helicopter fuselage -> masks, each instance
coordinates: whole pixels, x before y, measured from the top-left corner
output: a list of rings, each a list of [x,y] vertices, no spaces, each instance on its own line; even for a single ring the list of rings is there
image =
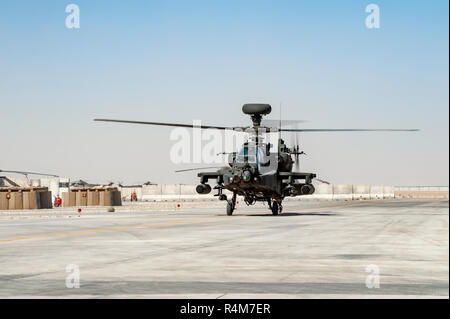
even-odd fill
[[[229,167],[225,167],[215,172],[203,172],[198,174],[201,184],[197,187],[197,191],[201,194],[206,194],[210,192],[212,188],[207,184],[210,179],[215,179],[217,184],[214,188],[218,190],[217,196],[222,200],[228,200],[227,196],[222,193],[224,189],[232,192],[234,198],[230,201],[233,206],[238,195],[243,197],[246,204],[251,205],[258,201],[268,202],[270,207],[274,201],[281,207],[281,202],[287,196],[308,195],[314,193],[314,188],[311,182],[316,175],[312,173],[308,173],[292,172],[293,162],[291,155],[283,140],[279,139],[279,153],[272,153],[269,151],[270,145],[263,143],[245,143],[243,149],[238,153],[234,153],[230,154],[229,163]]]

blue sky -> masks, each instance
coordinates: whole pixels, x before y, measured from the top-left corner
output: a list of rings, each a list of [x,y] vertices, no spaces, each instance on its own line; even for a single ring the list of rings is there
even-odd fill
[[[448,184],[448,68],[448,1],[211,1],[13,1],[0,3],[0,122],[10,146],[0,155],[0,168],[45,170],[76,178],[81,177],[93,180],[108,180],[172,182],[194,182],[195,174],[176,175],[171,172],[178,167],[169,163],[169,128],[115,126],[91,122],[92,118],[103,117],[191,123],[193,119],[200,119],[205,123],[231,125],[247,124],[248,120],[240,111],[241,104],[258,101],[272,104],[275,110],[282,102],[284,117],[310,120],[305,127],[415,127],[423,129],[420,133],[379,134],[301,135],[307,156],[302,167],[334,182],[394,184]],[[380,6],[381,29],[367,29],[364,24],[366,16],[365,7],[372,2]],[[65,8],[70,2],[80,6],[81,29],[67,29]]]

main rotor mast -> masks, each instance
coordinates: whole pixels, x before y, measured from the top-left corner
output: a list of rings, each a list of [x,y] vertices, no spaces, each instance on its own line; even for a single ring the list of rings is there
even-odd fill
[[[260,135],[258,134],[260,133],[262,117],[265,115],[270,114],[272,109],[270,105],[268,104],[244,104],[242,108],[243,113],[249,115],[250,115],[253,124],[254,134],[255,132],[254,138],[257,145],[259,144]],[[266,130],[267,132],[267,127]]]

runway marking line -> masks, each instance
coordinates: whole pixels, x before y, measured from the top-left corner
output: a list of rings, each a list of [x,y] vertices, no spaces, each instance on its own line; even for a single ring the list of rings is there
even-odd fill
[[[23,237],[7,239],[1,239],[0,243],[4,243],[18,241],[46,238],[50,238],[67,236],[78,235],[93,233],[107,232],[123,230],[144,228],[165,226],[185,224],[189,224],[207,222],[211,222],[221,220],[233,220],[229,218],[222,218],[220,219],[209,219],[186,221],[178,221],[162,223],[149,224],[145,224],[129,226],[114,227],[110,228],[96,229],[68,232],[62,233],[48,234],[32,236]],[[232,219],[246,217],[244,216],[236,216]]]
[[[165,226],[184,224],[189,224],[207,222],[212,222],[220,220],[232,220],[238,218],[249,217],[247,216],[234,216],[234,218],[229,218],[229,217],[217,219],[191,220],[193,221],[178,221],[163,223],[149,224],[145,224],[130,226],[114,227],[112,228],[96,229],[70,232],[60,233],[39,235],[7,239],[0,239],[0,243],[4,243],[27,240],[35,239],[50,238],[94,233],[106,232],[123,230]],[[301,210],[289,211],[290,212],[299,212],[299,213],[313,210],[317,210],[336,209],[349,207],[356,206],[369,206],[375,204],[381,204],[386,201],[381,202],[375,202],[357,203],[334,206],[330,206],[313,208],[306,208]]]

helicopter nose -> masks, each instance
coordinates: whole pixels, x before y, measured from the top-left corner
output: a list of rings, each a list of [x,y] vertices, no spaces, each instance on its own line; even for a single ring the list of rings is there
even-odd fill
[[[243,172],[242,177],[243,181],[246,182],[250,182],[251,180],[252,175],[250,171],[247,170]]]

